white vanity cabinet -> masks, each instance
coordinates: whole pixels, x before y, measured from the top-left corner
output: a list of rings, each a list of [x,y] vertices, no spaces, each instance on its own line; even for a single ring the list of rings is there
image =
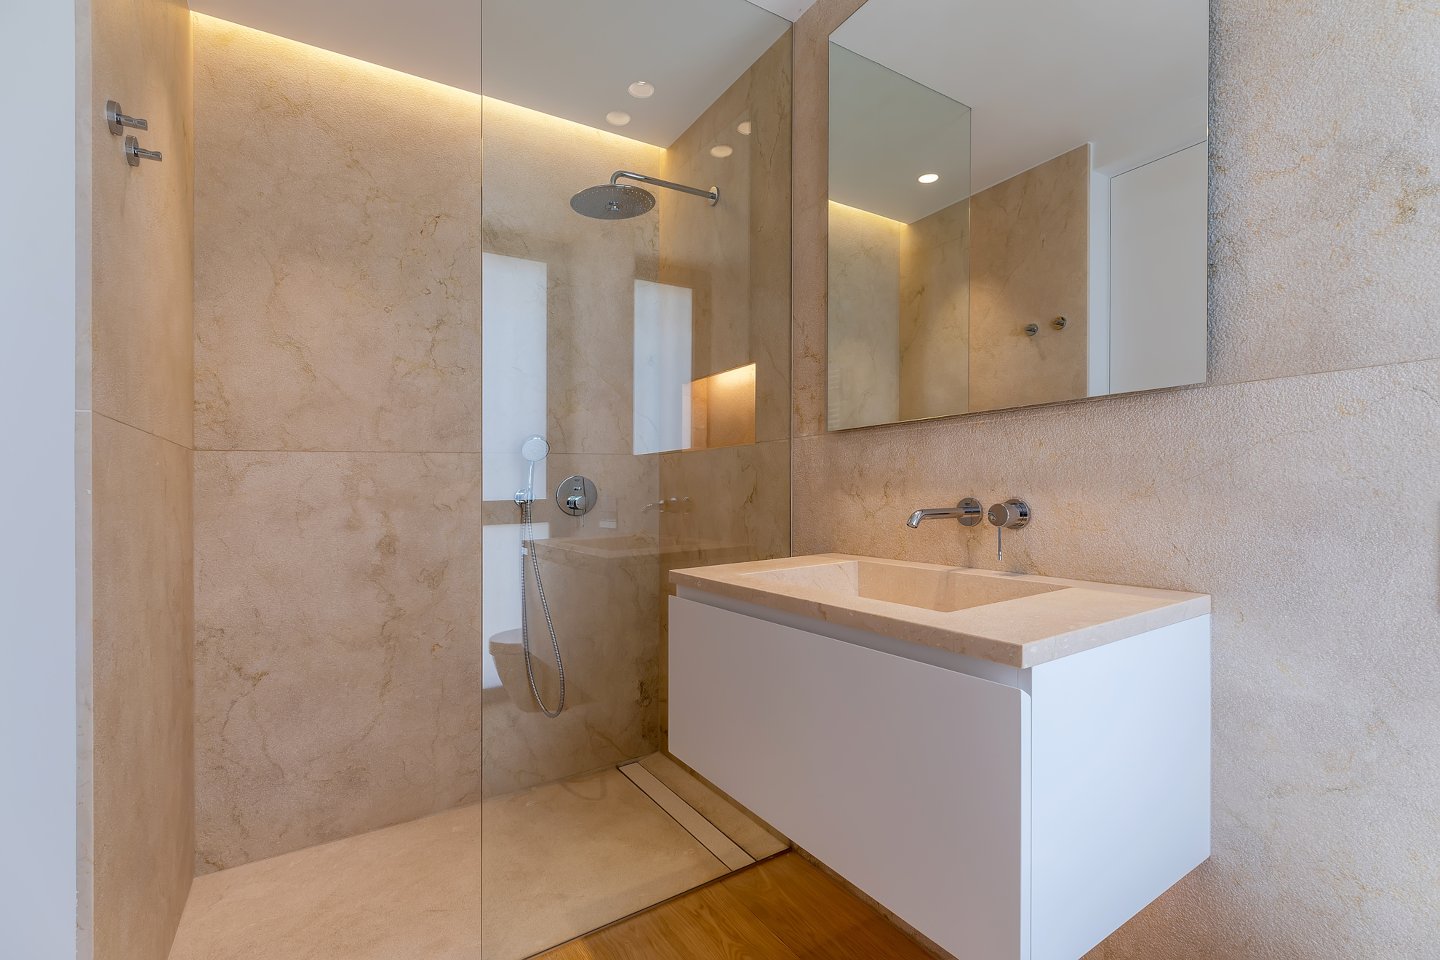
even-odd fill
[[[1027,668],[1009,666],[682,586],[670,603],[670,751],[924,935],[962,960],[1076,960],[1205,859],[1210,853],[1210,617],[1192,617]]]

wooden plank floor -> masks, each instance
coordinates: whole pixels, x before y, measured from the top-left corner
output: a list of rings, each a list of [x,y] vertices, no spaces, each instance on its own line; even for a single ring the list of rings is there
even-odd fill
[[[934,960],[928,953],[867,904],[858,899],[797,854],[785,853],[540,955],[536,960],[801,960]]]

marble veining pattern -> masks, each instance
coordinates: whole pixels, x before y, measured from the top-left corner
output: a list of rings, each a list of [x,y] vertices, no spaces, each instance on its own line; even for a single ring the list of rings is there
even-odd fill
[[[89,169],[80,176],[78,238],[91,246],[81,257],[81,308],[76,336],[77,590],[79,629],[77,943],[79,960],[164,960],[193,878],[194,804],[192,697],[193,563],[190,479],[192,454],[193,222],[191,19],[183,0],[94,0],[77,5],[82,165],[88,151]],[[103,107],[111,97],[151,122],[138,138],[147,148],[163,150],[167,162],[132,168],[124,161],[124,140],[109,133]]]
[[[193,746],[191,484],[192,450],[98,414],[93,416],[93,706],[94,956],[99,960],[164,960],[190,886],[195,833],[195,798]]]
[[[201,453],[196,454],[196,629],[197,871],[204,873],[418,817],[480,797],[480,454]]]
[[[198,449],[473,451],[480,450],[481,98],[207,17],[195,16],[196,109],[195,432]]]

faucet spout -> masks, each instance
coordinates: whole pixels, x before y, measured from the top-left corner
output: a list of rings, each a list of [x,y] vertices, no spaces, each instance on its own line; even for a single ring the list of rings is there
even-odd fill
[[[978,525],[982,521],[983,507],[977,499],[970,497],[963,500],[953,508],[925,508],[917,510],[911,514],[906,523],[909,528],[916,529],[927,519],[955,518],[964,526],[969,527]]]
[[[910,514],[910,520],[904,521],[904,525],[912,530],[917,530],[924,521],[931,517],[938,517],[949,512],[945,510],[918,510]]]

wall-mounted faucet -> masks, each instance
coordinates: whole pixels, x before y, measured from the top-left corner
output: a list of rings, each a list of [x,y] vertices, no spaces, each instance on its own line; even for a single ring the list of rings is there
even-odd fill
[[[907,519],[907,526],[913,529],[919,527],[924,520],[943,518],[958,518],[962,526],[971,527],[981,524],[984,509],[979,499],[968,497],[959,502],[955,508],[929,508],[917,510]]]

